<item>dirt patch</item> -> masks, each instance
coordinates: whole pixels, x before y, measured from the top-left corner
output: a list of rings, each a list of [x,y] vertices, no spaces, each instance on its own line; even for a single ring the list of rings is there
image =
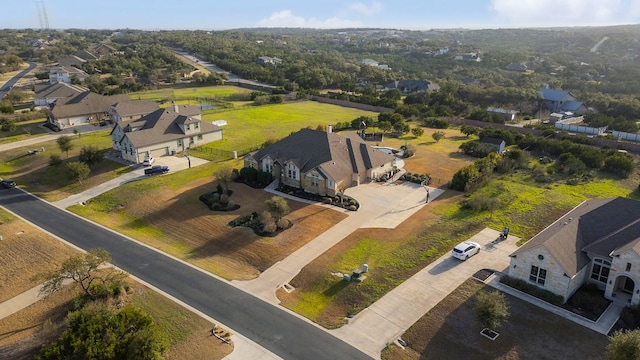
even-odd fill
[[[230,199],[242,207],[238,210],[221,213],[211,211],[197,198],[202,194],[214,190],[214,183],[211,178],[202,178],[178,189],[162,187],[132,201],[127,199],[126,194],[120,193],[122,207],[119,211],[124,211],[128,216],[139,219],[145,224],[151,224],[163,234],[150,236],[143,233],[133,233],[134,237],[155,247],[159,248],[227,279],[245,280],[254,278],[275,263],[281,260],[346,217],[343,213],[322,206],[305,204],[295,201],[287,201],[291,212],[284,217],[292,222],[292,227],[273,237],[259,237],[250,228],[239,227],[233,228],[228,225],[230,221],[253,212],[260,213],[266,209],[264,202],[274,195],[239,183],[230,183],[229,188],[234,192]],[[114,222],[110,226],[131,228],[130,224],[109,219]]]
[[[493,270],[486,269],[482,269],[478,271],[472,276],[476,279],[482,281],[484,281],[496,272]]]
[[[475,317],[476,299],[474,295],[479,291],[495,291],[490,288],[470,278],[405,332],[402,337],[409,345],[405,350],[395,346],[390,346],[382,352],[382,359],[548,359],[604,359],[605,346],[609,343],[607,337],[525,302],[507,295],[510,316],[497,330],[499,336],[494,342],[479,334],[482,329]]]

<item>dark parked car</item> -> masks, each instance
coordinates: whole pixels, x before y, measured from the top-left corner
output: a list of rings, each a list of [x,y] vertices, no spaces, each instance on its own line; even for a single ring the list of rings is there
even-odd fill
[[[11,188],[16,186],[16,182],[14,180],[10,179],[4,179],[0,181],[0,185],[5,188]]]
[[[153,166],[144,170],[145,175],[150,175],[166,173],[169,171],[169,167],[167,166],[155,165],[157,166]]]

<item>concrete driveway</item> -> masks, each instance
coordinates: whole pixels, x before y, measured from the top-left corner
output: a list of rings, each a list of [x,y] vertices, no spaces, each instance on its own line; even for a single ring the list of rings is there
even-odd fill
[[[55,206],[64,209],[70,206],[85,202],[101,194],[128,182],[143,179],[149,177],[143,173],[145,168],[140,164],[129,165],[133,170],[81,193],[75,194],[64,199],[51,203]],[[189,168],[189,160],[183,157],[170,156],[157,157],[153,165],[160,165],[169,166],[170,172],[171,173]],[[193,167],[207,163],[209,161],[191,156],[190,157],[190,166]],[[164,176],[162,175],[153,175],[156,176]],[[117,161],[117,159],[111,159]]]
[[[508,255],[517,249],[516,242],[520,239],[509,235],[507,240],[493,243],[499,237],[499,231],[486,228],[468,240],[478,242],[482,247],[481,252],[466,261],[462,261],[452,258],[450,254],[446,254],[395,288],[369,307],[358,314],[346,325],[330,332],[366,353],[377,358],[384,347],[395,340],[426,313],[477,271],[485,268],[504,271],[508,268],[510,259]]]

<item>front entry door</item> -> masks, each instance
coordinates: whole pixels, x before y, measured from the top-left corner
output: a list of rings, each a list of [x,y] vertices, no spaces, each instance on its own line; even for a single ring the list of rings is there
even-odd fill
[[[634,289],[635,284],[633,280],[631,278],[627,277],[626,276],[622,291],[632,294]]]

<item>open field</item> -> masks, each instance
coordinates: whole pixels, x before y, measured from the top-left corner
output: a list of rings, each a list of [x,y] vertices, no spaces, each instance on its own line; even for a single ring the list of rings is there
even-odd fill
[[[123,185],[91,200],[87,207],[73,206],[70,210],[150,245],[227,279],[250,279],[285,257],[345,217],[343,213],[319,206],[289,201],[291,213],[285,217],[293,222],[293,227],[271,238],[256,236],[251,229],[241,227],[233,228],[227,225],[231,220],[255,211],[259,213],[265,210],[264,201],[273,196],[262,190],[253,189],[243,184],[232,183],[228,186],[233,192],[230,199],[240,205],[240,209],[229,212],[212,212],[198,198],[201,194],[214,190],[217,184],[211,175],[212,171],[208,175],[176,187],[163,185],[157,181],[173,182],[171,174],[155,179],[147,179]],[[178,182],[180,174],[175,174]]]
[[[217,98],[221,100],[227,100],[234,97],[247,97],[253,90],[234,86],[206,86],[200,87],[189,85],[182,86],[174,85],[174,86],[156,90],[148,90],[140,92],[131,93],[129,97],[133,100],[147,99],[157,101],[174,101],[187,100],[199,98]]]
[[[17,148],[0,153],[0,177],[10,177],[17,181],[18,186],[49,201],[55,201],[83,191],[120,175],[131,168],[109,160],[105,160],[93,167],[88,178],[84,180],[82,185],[68,178],[63,165],[56,167],[49,166],[49,159],[52,154],[58,155],[65,161],[76,161],[82,147],[90,145],[102,150],[111,148],[111,138],[108,130],[103,130],[72,137],[73,148],[69,151],[68,158],[66,153],[61,153],[55,140],[41,143],[33,146]],[[34,155],[27,155],[27,152],[36,149],[40,151]]]
[[[402,337],[409,345],[404,350],[395,345],[390,345],[382,352],[382,359],[407,360],[416,359],[537,359],[604,359],[605,348],[609,341],[607,337],[521,300],[506,295],[510,316],[497,330],[501,335],[493,342],[479,334],[481,327],[476,320],[476,293],[484,291],[496,291],[474,279],[469,279],[436,306],[405,332]]]
[[[67,258],[77,253],[77,251],[49,235],[0,209],[0,232],[3,236],[0,247],[0,303],[41,283],[35,276],[55,269]],[[141,285],[131,282],[135,291],[126,299],[134,305],[141,308],[154,319],[169,341],[170,346],[165,359],[221,359],[232,351],[232,345],[224,344],[210,335],[212,324],[204,319]],[[73,297],[82,291],[77,287],[71,284],[59,292],[39,301],[17,313],[0,320],[0,359],[31,359],[45,341],[51,340],[63,331],[63,323]]]
[[[378,116],[376,113],[310,101],[303,101],[299,102],[274,105],[248,106],[233,110],[203,115],[203,120],[211,121],[220,120],[226,120],[228,124],[224,128],[224,139],[207,145],[208,147],[232,151],[239,150],[263,144],[268,139],[280,139],[301,128],[310,127],[315,128],[319,125],[332,125],[338,122],[350,121],[360,116]]]
[[[61,264],[63,260],[75,253],[75,250],[29,224],[0,209],[0,234],[2,234],[2,241],[0,241],[0,303],[1,303],[40,284],[39,280],[34,278],[34,276],[53,270]]]

